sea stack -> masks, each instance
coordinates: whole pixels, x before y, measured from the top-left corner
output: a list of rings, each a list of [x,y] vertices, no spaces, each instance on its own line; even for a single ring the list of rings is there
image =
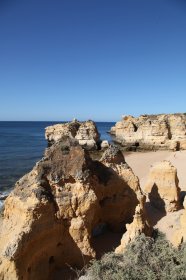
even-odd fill
[[[56,142],[60,141],[62,138],[66,137],[71,139],[75,139],[80,145],[89,150],[94,150],[99,148],[100,144],[100,135],[97,129],[95,122],[91,121],[91,120],[83,122],[80,122],[75,119],[71,122],[63,123],[50,126],[45,129],[45,137],[48,142],[49,146]]]

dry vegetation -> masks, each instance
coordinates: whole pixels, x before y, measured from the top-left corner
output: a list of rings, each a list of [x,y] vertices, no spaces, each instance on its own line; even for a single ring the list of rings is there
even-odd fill
[[[98,261],[94,260],[86,271],[85,276],[82,277],[82,280],[84,279],[91,280],[95,279],[100,280],[171,280],[186,280],[186,245],[184,244],[178,249],[174,248],[165,238],[163,234],[156,232],[154,238],[150,238],[143,235],[139,236],[136,240],[128,245],[123,255],[118,255],[111,253],[104,255],[101,260]]]

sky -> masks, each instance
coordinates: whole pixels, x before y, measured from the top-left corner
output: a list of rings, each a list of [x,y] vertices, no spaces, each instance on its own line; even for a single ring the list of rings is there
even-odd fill
[[[96,121],[118,121],[122,115],[133,115],[163,113],[186,112],[186,0],[30,0],[0,0],[0,120],[41,121],[63,121],[75,118],[81,120],[92,119]]]

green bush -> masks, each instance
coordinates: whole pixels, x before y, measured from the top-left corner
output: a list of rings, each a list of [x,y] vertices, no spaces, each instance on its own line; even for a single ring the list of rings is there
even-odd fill
[[[123,255],[117,255],[112,252],[103,256],[101,260],[95,261],[97,260],[92,261],[90,266],[87,270],[85,275],[88,276],[87,279],[108,280],[186,280],[186,246],[184,245],[178,249],[174,248],[164,237],[162,233],[156,233],[156,237],[155,235],[154,238],[147,237],[143,234],[135,239],[135,241],[129,244],[126,249]]]

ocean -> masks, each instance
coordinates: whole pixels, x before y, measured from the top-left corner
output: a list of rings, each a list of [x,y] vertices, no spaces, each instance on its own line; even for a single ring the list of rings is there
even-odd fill
[[[47,147],[47,142],[44,135],[45,131],[45,127],[56,124],[61,122],[8,122],[0,122],[0,197],[3,197],[8,192],[12,189],[16,181],[32,169],[35,164],[42,156],[46,147]],[[98,130],[101,135],[101,139],[111,141],[111,136],[106,132],[116,123],[112,122],[96,122]]]

